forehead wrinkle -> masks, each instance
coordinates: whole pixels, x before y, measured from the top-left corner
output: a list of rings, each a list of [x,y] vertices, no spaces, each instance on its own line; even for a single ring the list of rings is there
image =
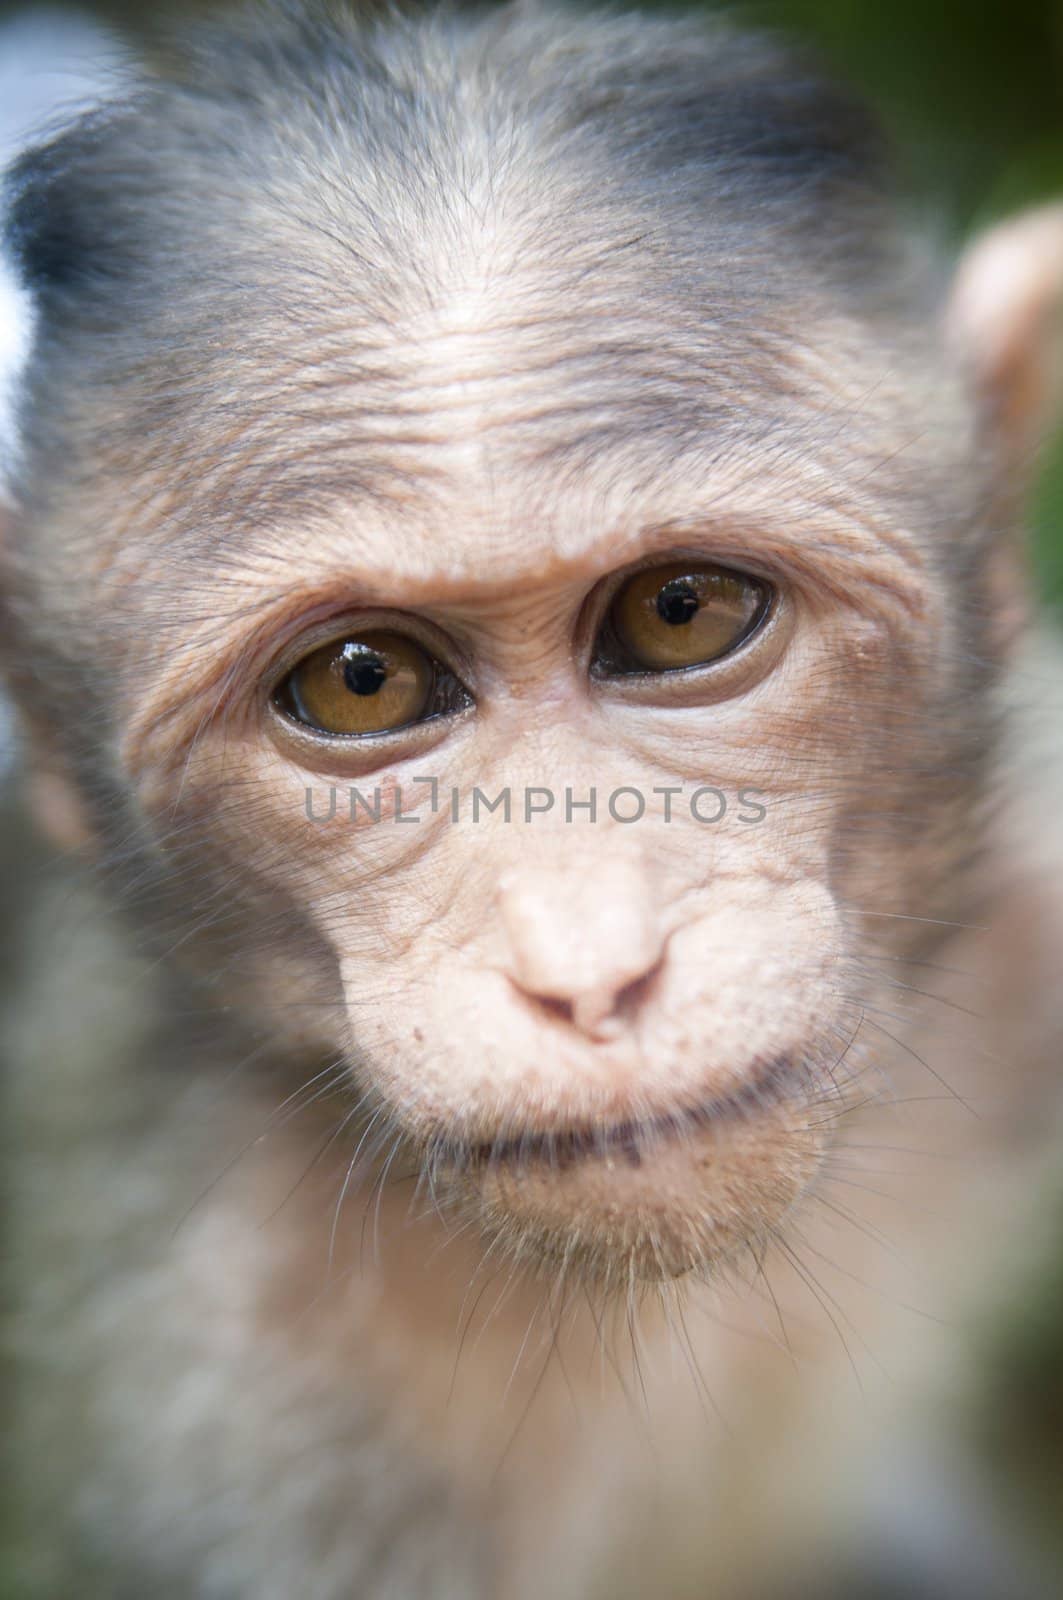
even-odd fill
[[[574,453],[584,439],[589,452],[611,433],[637,439],[662,425],[688,433],[722,423],[728,410],[777,403],[779,381],[801,381],[801,344],[826,314],[820,295],[788,289],[783,306],[761,271],[755,292],[719,269],[710,284],[683,279],[659,284],[648,261],[648,284],[627,258],[622,273],[584,283],[582,252],[568,250],[547,274],[528,261],[499,268],[494,249],[478,257],[467,240],[459,258],[435,262],[434,293],[381,317],[364,319],[365,287],[348,277],[327,281],[303,270],[286,288],[284,298],[248,323],[236,301],[225,349],[211,327],[190,326],[181,352],[168,351],[154,415],[143,394],[130,393],[126,449],[164,449],[172,480],[195,502],[193,518],[227,529],[229,514],[282,507],[293,478],[298,488],[311,469],[320,476],[312,492],[322,496],[321,465],[340,464],[338,492],[386,493],[397,477],[411,489],[400,451],[418,449],[420,473],[431,473],[430,445],[515,436],[513,444]],[[788,315],[801,300],[801,342]]]
[[[305,545],[310,527],[334,549],[337,572],[350,565],[334,531],[386,525],[391,539],[380,570],[409,577],[408,541],[426,538],[460,580],[463,560],[489,561],[509,582],[527,573],[529,542],[546,560],[577,551],[588,526],[660,521],[709,504],[720,477],[756,482],[765,526],[785,503],[783,477],[815,487],[820,503],[844,506],[853,479],[869,475],[887,437],[894,448],[903,377],[890,373],[872,332],[812,306],[801,334],[731,319],[724,306],[703,326],[693,327],[691,306],[673,303],[638,321],[621,301],[610,316],[518,299],[466,296],[459,287],[451,299],[366,341],[334,306],[278,349],[270,329],[240,352],[244,372],[226,409],[173,414],[164,515],[150,519],[149,537],[173,558],[229,564],[285,559],[288,540]],[[866,492],[854,495],[853,518],[891,539],[896,520]],[[446,573],[437,571],[432,585],[446,593]],[[145,523],[125,523],[140,539]],[[686,508],[674,505],[682,485]]]
[[[870,506],[825,501],[818,473],[802,474],[793,462],[785,479],[770,481],[739,458],[705,475],[703,461],[687,461],[690,475],[636,487],[630,477],[597,488],[585,483],[581,494],[530,489],[516,496],[496,520],[481,511],[467,513],[460,538],[445,541],[439,530],[456,524],[460,503],[438,495],[427,516],[423,505],[371,506],[357,522],[319,514],[303,525],[248,528],[239,550],[228,550],[205,582],[202,565],[185,550],[170,550],[168,591],[157,598],[200,645],[204,627],[214,639],[229,621],[233,632],[245,631],[249,618],[289,617],[294,610],[381,608],[463,615],[471,619],[522,591],[530,597],[596,581],[652,552],[688,548],[709,559],[802,573],[815,583],[834,585],[856,606],[897,605],[916,615],[925,587],[925,554],[916,535],[890,524]]]
[[[634,350],[624,360],[616,349],[603,354],[612,364],[608,382],[594,382],[591,372],[574,378],[557,351],[528,370],[502,373],[421,369],[404,387],[394,380],[389,393],[353,395],[339,386],[326,401],[319,391],[305,408],[290,394],[274,410],[236,420],[204,450],[190,448],[183,478],[192,516],[187,519],[202,527],[203,514],[227,541],[234,516],[245,522],[261,512],[349,499],[353,495],[383,502],[423,499],[459,475],[475,493],[474,473],[489,475],[489,457],[502,471],[518,470],[522,459],[534,470],[549,450],[581,453],[591,460],[609,439],[624,444],[662,422],[673,436],[712,426],[723,415],[710,395],[656,370],[650,356],[641,364]]]
[[[184,472],[170,480],[163,534],[205,556],[226,555],[245,540],[248,528],[285,526],[354,505],[400,512],[419,507],[427,512],[457,488],[474,508],[494,500],[500,480],[517,483],[521,500],[540,492],[542,484],[619,476],[638,483],[670,477],[680,455],[696,455],[705,473],[741,445],[761,456],[812,444],[816,427],[847,412],[846,432],[860,431],[852,412],[854,386],[811,378],[791,340],[788,382],[774,362],[768,375],[722,351],[714,362],[691,350],[668,351],[620,332],[565,348],[549,343],[549,325],[539,322],[532,352],[502,362],[487,335],[465,333],[433,362],[415,360],[416,346],[399,348],[387,373],[365,374],[365,384],[309,364],[306,394],[292,386],[274,399],[265,394],[203,449],[187,441]],[[803,400],[788,417],[779,408],[795,399]],[[874,418],[864,430],[874,445]]]

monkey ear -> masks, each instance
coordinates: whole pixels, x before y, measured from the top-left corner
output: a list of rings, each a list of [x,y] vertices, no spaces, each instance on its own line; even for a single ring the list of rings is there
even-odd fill
[[[1063,410],[1063,203],[1021,214],[976,238],[959,265],[949,309],[949,336],[977,391],[993,449],[1001,455],[1001,466],[1022,485],[1037,447]]]

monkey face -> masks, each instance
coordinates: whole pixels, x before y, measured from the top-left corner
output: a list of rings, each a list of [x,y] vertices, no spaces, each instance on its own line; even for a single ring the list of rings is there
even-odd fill
[[[452,493],[318,521],[297,540],[257,534],[230,563],[233,606],[184,587],[166,653],[144,651],[124,676],[121,754],[163,856],[200,886],[207,918],[237,928],[216,959],[250,985],[254,1008],[282,1035],[313,1036],[348,1061],[373,1127],[417,1155],[436,1195],[473,1215],[505,1252],[569,1264],[615,1282],[709,1267],[771,1233],[806,1189],[847,1106],[872,1087],[877,1058],[862,1018],[875,993],[865,954],[899,947],[912,923],[889,914],[935,904],[943,829],[958,803],[955,718],[945,741],[952,629],[915,534],[879,540],[868,501],[825,512],[795,475],[766,489],[749,467],[705,481],[695,460],[648,500],[618,481],[550,495],[511,464],[506,495],[469,483],[467,450],[452,454]],[[892,820],[921,805],[925,828],[898,834]],[[135,573],[123,579],[145,607],[154,601]],[[876,913],[872,945],[860,916]]]

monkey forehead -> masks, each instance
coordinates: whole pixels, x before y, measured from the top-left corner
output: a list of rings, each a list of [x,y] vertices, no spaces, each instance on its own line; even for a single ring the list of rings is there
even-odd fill
[[[743,517],[779,527],[798,546],[838,519],[871,552],[911,531],[915,553],[925,504],[964,506],[964,414],[940,371],[933,379],[897,345],[886,347],[855,319],[794,291],[786,317],[766,306],[736,309],[721,292],[703,318],[690,305],[638,303],[638,284],[590,293],[578,307],[538,294],[526,281],[465,264],[446,293],[369,338],[342,305],[306,304],[304,326],[282,330],[266,318],[227,349],[190,342],[160,378],[164,395],[142,382],[111,392],[93,453],[120,497],[104,510],[97,560],[121,575],[153,544],[165,545],[167,563],[303,561],[311,529],[327,559],[384,576],[426,574],[440,591],[471,573],[503,585],[554,556],[593,567],[639,554],[639,540],[661,526]]]
[[[654,210],[619,196],[591,203],[584,173],[560,172],[545,200],[526,177],[494,190],[482,171],[458,198],[436,194],[418,219],[394,217],[371,257],[352,248],[359,206],[345,189],[342,248],[322,238],[314,191],[294,192],[306,174],[298,167],[236,218],[226,195],[200,243],[210,270],[204,283],[160,267],[171,293],[130,336],[116,332],[113,361],[89,369],[85,400],[100,403],[90,447],[126,495],[138,544],[155,533],[172,559],[232,556],[252,544],[276,559],[307,525],[326,522],[353,545],[383,509],[406,548],[419,537],[433,546],[439,580],[490,560],[500,582],[521,574],[508,557],[574,553],[623,507],[647,524],[674,514],[681,497],[710,497],[718,471],[797,482],[843,504],[853,524],[913,525],[907,496],[925,506],[934,479],[957,467],[942,507],[963,480],[956,447],[964,421],[923,320],[872,293],[856,298],[789,241],[778,216],[751,222],[726,205],[684,227],[674,207]],[[209,264],[225,232],[226,265]],[[405,564],[394,542],[384,559]]]
[[[917,593],[927,552],[943,522],[964,529],[976,491],[967,455],[969,411],[957,385],[927,355],[934,341],[896,318],[863,316],[815,277],[765,263],[763,239],[730,258],[718,248],[696,264],[674,256],[662,236],[588,231],[585,219],[546,260],[526,230],[488,209],[449,246],[437,238],[431,273],[385,308],[370,310],[360,267],[297,263],[299,240],[287,234],[274,292],[247,267],[217,292],[182,290],[136,341],[118,329],[106,365],[95,356],[75,405],[84,422],[55,478],[78,503],[63,523],[92,529],[91,565],[107,587],[137,580],[147,608],[169,607],[173,585],[214,597],[229,581],[242,586],[236,611],[298,586],[390,606],[495,596],[514,586],[602,575],[648,550],[727,534],[730,558],[808,560],[851,591]],[[257,235],[280,237],[272,211]],[[171,583],[157,583],[160,553]],[[83,452],[85,474],[69,469]]]

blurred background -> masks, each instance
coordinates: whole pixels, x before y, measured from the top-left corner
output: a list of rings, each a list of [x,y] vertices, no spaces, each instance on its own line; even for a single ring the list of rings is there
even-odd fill
[[[914,202],[937,230],[957,242],[995,218],[1046,199],[1063,198],[1063,0],[796,0],[752,0],[726,6],[729,14],[785,30],[810,42],[876,105],[894,137],[904,178]],[[1033,1267],[980,1332],[981,1376],[964,1424],[972,1457],[997,1485],[1024,1540],[1053,1557],[1060,1584],[1045,1593],[1063,1594],[1063,1151],[1056,1193],[1046,1198],[1046,1228]],[[0,160],[48,109],[81,100],[98,59],[113,60],[108,46],[78,24],[79,18],[101,22],[117,36],[143,42],[169,14],[209,9],[205,1],[156,5],[117,0],[61,10],[0,0]],[[1047,447],[1030,518],[1036,581],[1052,626],[1063,626],[1063,430]],[[6,927],[11,927],[19,885],[0,876]]]

